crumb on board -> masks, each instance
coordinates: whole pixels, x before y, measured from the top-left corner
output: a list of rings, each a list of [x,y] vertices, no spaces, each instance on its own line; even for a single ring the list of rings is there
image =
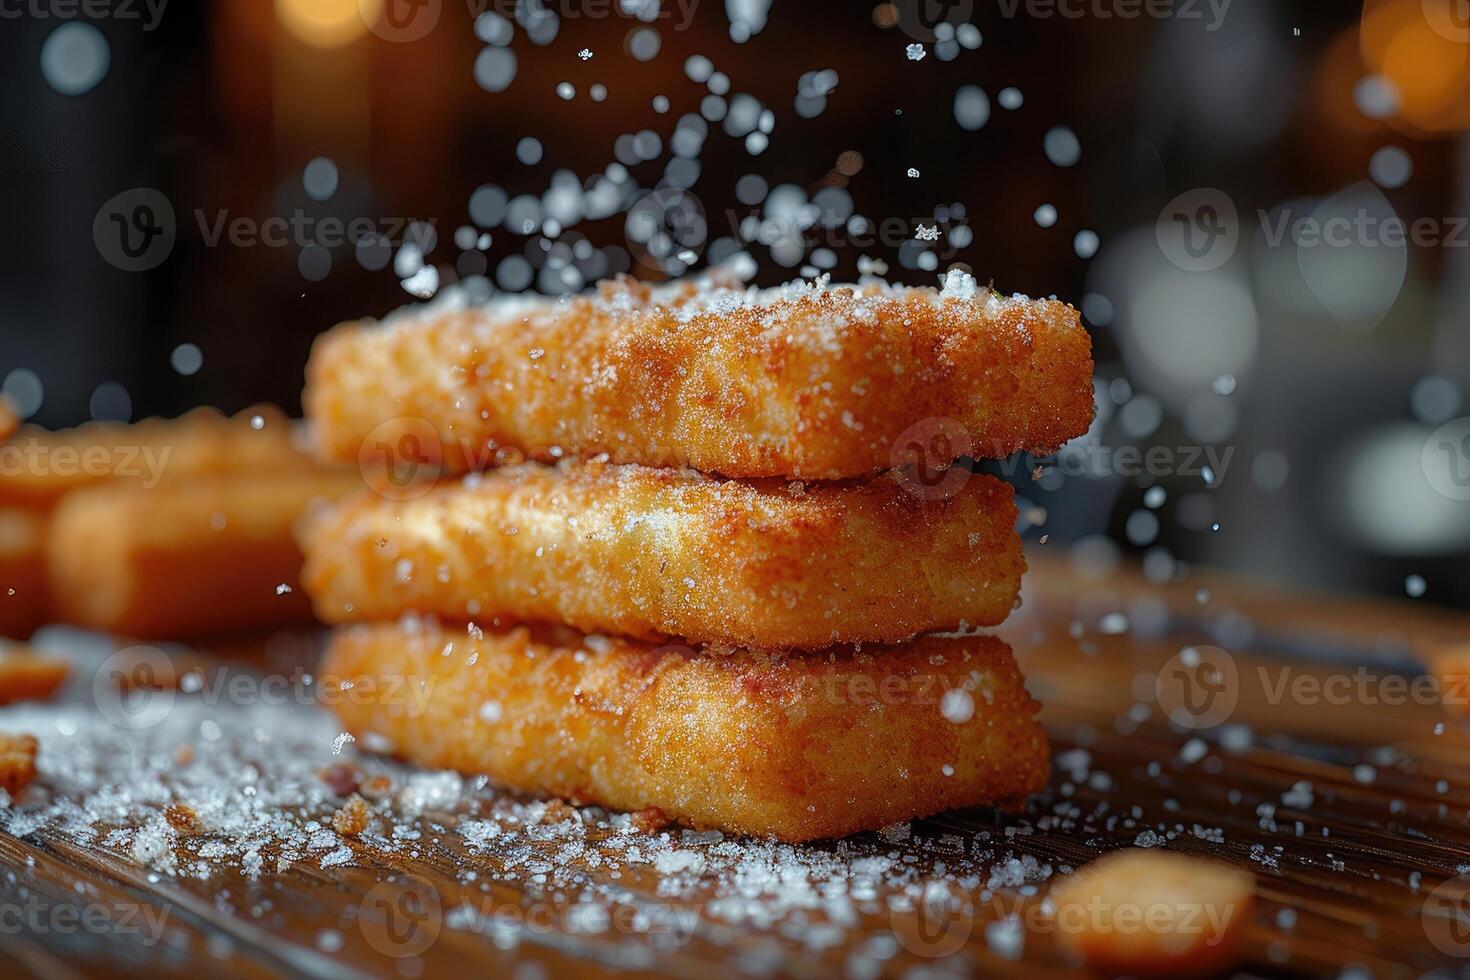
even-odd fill
[[[38,746],[37,740],[33,735],[0,733],[0,787],[14,797],[35,778],[36,772],[35,762]]]
[[[168,805],[165,809],[164,815],[167,822],[174,830],[183,835],[195,834],[201,829],[199,817],[196,810],[186,802],[175,802]]]
[[[363,832],[369,824],[370,814],[366,802],[360,795],[353,793],[339,809],[332,815],[332,825],[334,830],[344,836],[355,836]]]

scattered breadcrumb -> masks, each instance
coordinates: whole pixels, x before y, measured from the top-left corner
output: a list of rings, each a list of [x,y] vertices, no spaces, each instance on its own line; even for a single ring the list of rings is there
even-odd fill
[[[370,814],[367,804],[361,796],[354,793],[349,797],[344,805],[333,814],[332,821],[333,829],[343,836],[356,836],[367,828]]]
[[[188,803],[176,802],[168,805],[165,809],[164,816],[169,825],[180,834],[194,834],[200,829],[200,822],[197,812]]]
[[[360,785],[360,774],[356,766],[347,761],[334,762],[320,770],[319,777],[337,796],[347,797],[357,792]]]
[[[15,735],[6,733],[0,733],[0,787],[13,796],[17,794],[35,778],[36,772],[35,760],[38,746],[37,740],[34,736],[26,734]]]

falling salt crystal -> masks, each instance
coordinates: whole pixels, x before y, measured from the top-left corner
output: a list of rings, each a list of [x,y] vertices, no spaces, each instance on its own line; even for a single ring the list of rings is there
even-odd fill
[[[587,48],[583,48],[578,53],[578,58],[584,61],[590,60],[593,56],[593,52]]]
[[[1201,739],[1193,738],[1184,744],[1179,753],[1179,758],[1187,764],[1192,764],[1203,758],[1208,753],[1208,744]]]
[[[467,634],[473,639],[477,641],[484,639],[484,633],[482,629],[472,622],[467,624]]]
[[[986,925],[985,939],[990,951],[1002,959],[1011,960],[1019,960],[1024,952],[1025,932],[1020,917],[1011,915]]]
[[[949,721],[956,724],[962,724],[969,721],[974,716],[975,710],[974,699],[968,691],[956,688],[945,692],[941,699],[940,706],[941,714]]]
[[[1049,228],[1055,225],[1058,219],[1058,214],[1056,208],[1050,204],[1042,204],[1036,208],[1033,216],[1037,225],[1043,228]]]
[[[1206,465],[1201,467],[1201,476],[1204,482],[1208,485],[1214,485],[1215,481],[1215,474],[1213,470],[1210,466]]]
[[[262,430],[265,424],[265,421],[263,417],[259,415],[253,415],[250,421],[251,428],[257,431]]]
[[[347,732],[342,732],[333,738],[332,749],[332,755],[340,755],[345,744],[357,741],[354,736]]]
[[[906,53],[908,60],[917,62],[923,60],[927,53],[923,45],[919,43],[912,43],[906,46]]]
[[[427,265],[401,282],[402,287],[412,295],[421,299],[427,299],[433,297],[438,290],[439,284],[439,276],[437,266]]]
[[[1376,779],[1376,770],[1373,766],[1366,764],[1359,764],[1353,768],[1353,776],[1356,782],[1366,785],[1374,783]]]
[[[941,771],[946,777],[950,777],[954,775],[955,771],[954,767],[949,764],[945,764],[941,767]]]
[[[1236,378],[1232,375],[1226,374],[1219,377],[1212,383],[1212,390],[1217,394],[1224,396],[1230,395],[1236,390],[1237,384]]]
[[[281,595],[289,594],[293,591],[290,585],[285,583],[281,583],[276,586],[275,592],[278,596]]]
[[[1414,598],[1418,598],[1423,596],[1427,589],[1427,582],[1423,577],[1417,574],[1411,574],[1405,578],[1405,590],[1407,595]]]
[[[919,240],[930,241],[937,241],[940,234],[937,225],[929,228],[920,223],[915,233],[915,238]]]
[[[1151,509],[1158,509],[1165,502],[1167,495],[1165,488],[1161,485],[1154,485],[1145,492],[1144,499],[1145,506]]]
[[[1130,624],[1127,616],[1119,611],[1103,615],[1099,623],[1099,630],[1105,635],[1120,635],[1127,632]]]
[[[563,81],[557,84],[555,91],[557,95],[564,100],[570,101],[575,95],[575,88],[571,83]]]
[[[907,176],[911,178],[917,178],[920,176],[920,172],[917,168],[911,167],[907,169]]]

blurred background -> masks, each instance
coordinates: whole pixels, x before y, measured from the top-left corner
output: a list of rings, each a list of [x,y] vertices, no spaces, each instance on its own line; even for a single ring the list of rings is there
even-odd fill
[[[1470,605],[1470,1],[1268,2],[1253,0],[910,0],[895,3],[727,0],[17,0],[0,5],[0,185],[11,232],[0,241],[0,373],[5,393],[32,421],[51,427],[273,401],[296,413],[303,366],[314,335],[339,321],[384,313],[442,290],[567,292],[619,271],[661,279],[745,252],[763,285],[822,274],[931,284],[956,265],[1008,292],[1059,296],[1080,308],[1096,343],[1098,417],[1094,431],[1054,459],[987,463],[1021,488],[1027,536],[1104,570],[1129,552],[1160,582],[1201,561],[1300,587],[1378,592],[1449,605]]]

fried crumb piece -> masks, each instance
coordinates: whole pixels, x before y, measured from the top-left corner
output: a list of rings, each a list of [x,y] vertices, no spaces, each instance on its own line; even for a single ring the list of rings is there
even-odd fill
[[[344,836],[356,836],[368,827],[369,819],[369,811],[365,800],[354,792],[342,807],[333,814],[332,825],[336,832]]]
[[[637,832],[650,835],[658,832],[671,825],[673,821],[657,807],[650,807],[630,813],[631,825]]]
[[[1081,957],[1089,966],[1109,974],[1182,977],[1227,973],[1235,958],[1235,946],[1249,919],[1255,888],[1254,875],[1217,862],[1159,850],[1130,848],[1102,857],[1051,889],[1058,945]]]
[[[355,766],[348,762],[339,761],[332,763],[320,770],[318,776],[334,794],[340,797],[347,797],[357,792],[361,781],[359,772]]]
[[[181,802],[170,803],[166,808],[164,815],[168,823],[173,829],[181,834],[192,834],[198,832],[200,825],[198,814],[189,804]]]
[[[557,798],[548,801],[541,812],[538,823],[542,825],[556,825],[575,819],[577,815],[577,811],[563,800]]]
[[[176,765],[182,767],[191,764],[195,757],[195,751],[194,746],[190,743],[182,743],[174,749],[173,758]]]
[[[34,779],[36,774],[35,759],[38,743],[33,735],[0,733],[0,787],[13,796],[17,794]]]
[[[368,778],[363,784],[361,790],[362,795],[369,799],[380,799],[391,795],[394,788],[393,780],[388,776],[381,773]]]

